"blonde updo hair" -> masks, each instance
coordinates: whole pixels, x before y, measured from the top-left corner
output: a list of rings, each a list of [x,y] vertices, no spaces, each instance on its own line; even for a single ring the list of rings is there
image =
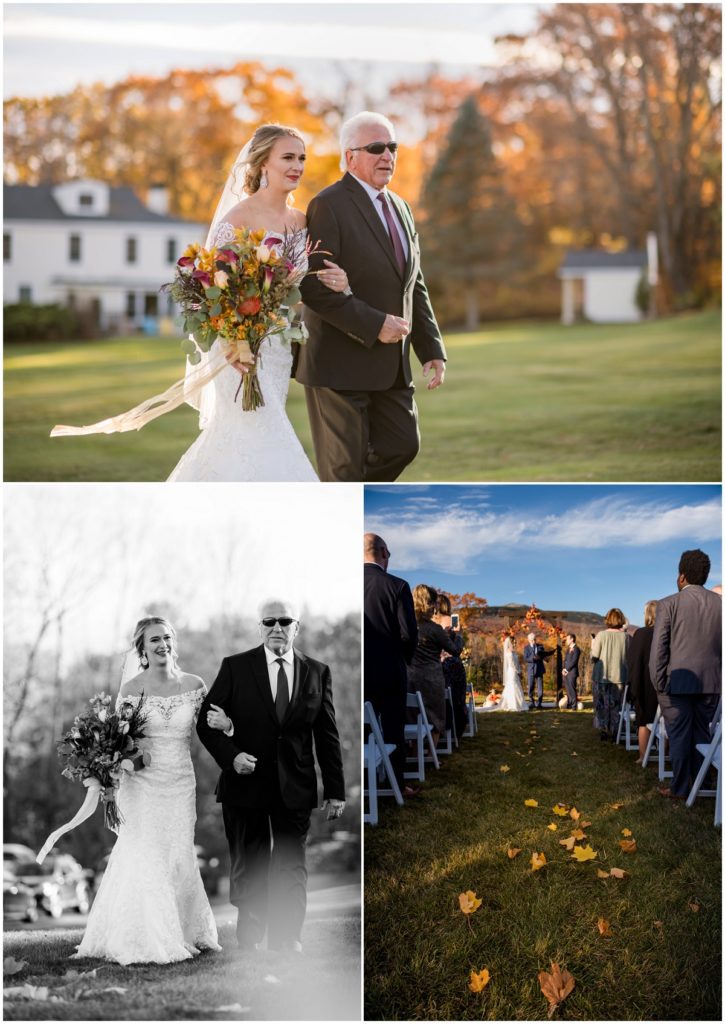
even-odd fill
[[[255,194],[259,190],[263,163],[267,160],[274,145],[279,139],[287,136],[297,139],[304,145],[304,140],[302,136],[295,128],[273,123],[258,127],[249,143],[245,161],[236,165],[234,172],[236,179],[242,172],[243,178],[241,185],[243,191],[249,195]]]
[[[175,663],[177,655],[176,645],[177,643],[176,631],[170,622],[166,618],[155,616],[148,616],[139,620],[136,625],[134,630],[132,642],[137,654],[141,668],[145,671],[148,667],[148,659],[144,662],[144,635],[147,628],[152,625],[158,624],[164,626],[172,636],[172,656]]]

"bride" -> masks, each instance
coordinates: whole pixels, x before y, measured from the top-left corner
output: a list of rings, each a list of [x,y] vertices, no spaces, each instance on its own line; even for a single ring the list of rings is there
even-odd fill
[[[252,366],[239,363],[228,363],[216,343],[196,368],[187,363],[186,379],[130,411],[86,427],[54,427],[51,437],[139,429],[146,423],[186,402],[199,411],[200,434],[167,478],[171,482],[208,481],[231,482],[314,481],[318,479],[285,411],[293,359],[291,348],[279,336],[267,337],[260,349],[256,369],[265,404],[254,411],[242,411],[241,397],[235,401],[241,378]],[[258,128],[239,154],[228,177],[206,239],[206,249],[232,241],[236,228],[260,229],[274,235],[297,234],[306,242],[306,216],[291,205],[291,195],[303,175],[306,156],[304,140],[295,128],[268,123]],[[333,262],[324,259],[325,269],[317,273],[321,282],[334,292],[348,291],[347,273]]]
[[[518,656],[515,650],[515,642],[511,637],[507,636],[504,641],[503,648],[503,691],[501,699],[498,705],[498,710],[511,711],[522,711],[527,710],[527,704],[525,700],[520,680],[520,668]]]
[[[122,686],[117,701],[117,709],[145,698],[147,715],[143,747],[152,755],[149,766],[122,778],[117,801],[123,818],[76,957],[99,957],[125,965],[136,963],[170,963],[189,959],[204,950],[220,950],[215,920],[201,880],[194,845],[196,779],[190,754],[190,739],[200,707],[207,691],[200,677],[183,672],[176,666],[176,633],[164,618],[149,617],[139,620],[132,639],[142,671]],[[223,728],[223,719],[212,710],[208,723],[214,728]]]

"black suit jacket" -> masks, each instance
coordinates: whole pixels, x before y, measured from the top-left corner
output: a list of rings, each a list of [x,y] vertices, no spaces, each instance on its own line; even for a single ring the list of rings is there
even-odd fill
[[[418,631],[410,588],[406,581],[388,573],[375,564],[365,563],[364,568],[364,680],[365,698],[375,705],[386,690],[397,687],[402,695],[407,692],[407,672],[406,663],[410,663],[417,646]]]
[[[310,337],[298,350],[293,374],[303,384],[342,390],[387,390],[402,379],[407,387],[412,383],[409,352],[411,345],[421,363],[446,357],[445,348],[429,299],[421,269],[419,240],[409,206],[397,194],[387,191],[401,229],[407,237],[409,253],[404,273],[400,272],[388,234],[367,193],[350,173],[318,194],[309,205],[307,213],[309,238],[328,253],[311,256],[310,269],[321,270],[325,258],[336,261],[347,273],[352,296],[330,291],[310,273],[300,285],[305,306],[304,317]],[[376,340],[387,313],[408,319],[412,328],[403,343],[384,344]]]
[[[523,652],[523,656],[527,666],[527,678],[530,683],[535,678],[543,677],[545,673],[545,666],[542,659],[554,652],[547,652],[542,644],[535,643],[533,646],[527,643],[524,647]]]
[[[290,703],[282,723],[278,722],[270,686],[264,647],[260,647],[224,659],[217,677],[200,710],[197,725],[198,736],[223,771],[216,788],[217,802],[260,808],[281,797],[285,807],[297,810],[310,809],[318,805],[315,753],[321,771],[325,799],[345,799],[341,751],[334,711],[329,667],[295,651],[294,660],[295,671]],[[234,735],[229,737],[207,725],[206,715],[211,703],[220,706],[234,723]],[[248,775],[237,774],[233,767],[234,758],[242,751],[257,757],[255,771]]]
[[[579,670],[580,648],[575,644],[571,649],[567,648],[565,654],[563,667],[567,670],[567,681],[571,683],[576,682],[579,676]]]
[[[712,694],[721,692],[722,654],[722,596],[697,585],[691,585],[676,593],[658,601],[649,665],[652,682],[657,692],[676,694]]]

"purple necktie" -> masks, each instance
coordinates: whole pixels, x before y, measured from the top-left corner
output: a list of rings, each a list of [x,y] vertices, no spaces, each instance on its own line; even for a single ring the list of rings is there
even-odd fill
[[[382,193],[378,193],[377,200],[381,202],[385,218],[395,254],[396,260],[402,275],[405,271],[406,259],[402,243],[399,232],[396,226],[386,196]]]

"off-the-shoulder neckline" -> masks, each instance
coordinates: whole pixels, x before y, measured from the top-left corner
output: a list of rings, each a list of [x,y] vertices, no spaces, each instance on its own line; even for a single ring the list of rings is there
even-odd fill
[[[278,229],[269,229],[265,228],[261,229],[252,229],[255,230],[263,230],[267,236],[284,234],[293,235],[307,232],[307,226],[288,229],[281,231]],[[223,220],[217,224],[217,232],[222,226],[227,226],[235,230],[239,230],[230,222]]]
[[[207,692],[205,685],[191,690],[182,691],[176,694],[163,695],[157,694],[147,694],[142,692],[141,694],[129,694],[121,697],[121,701],[135,700],[139,700],[143,697],[147,700],[155,699],[160,700],[166,700],[177,699],[191,695],[203,694]]]

